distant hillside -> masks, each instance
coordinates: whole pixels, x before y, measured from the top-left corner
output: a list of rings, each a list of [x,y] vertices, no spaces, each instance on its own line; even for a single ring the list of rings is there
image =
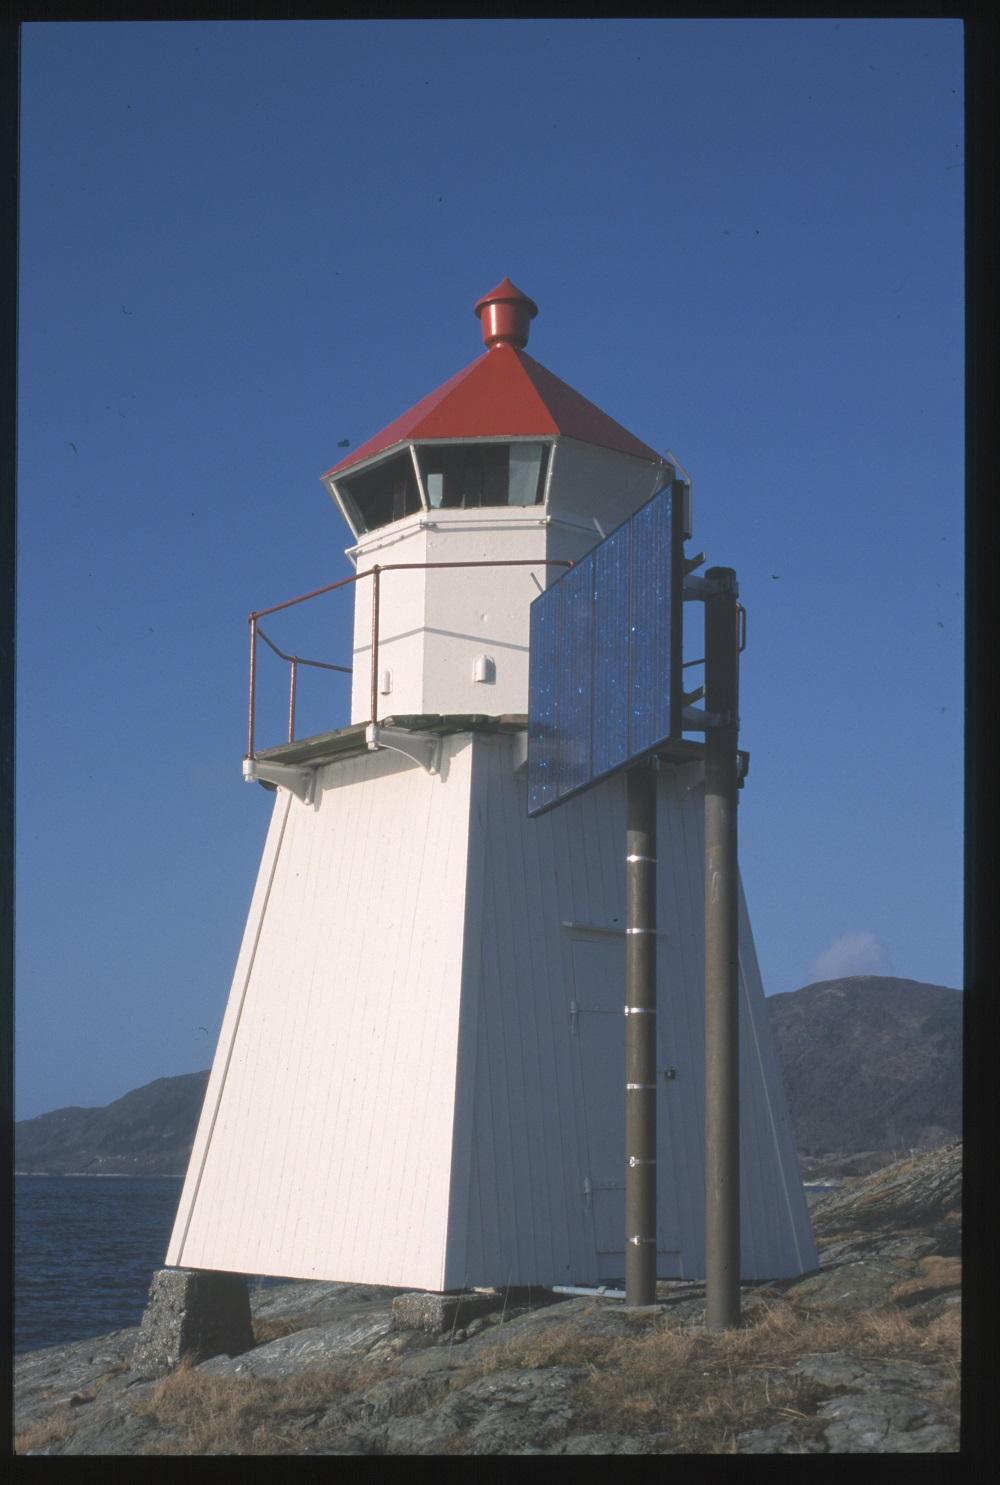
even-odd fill
[[[132,1174],[183,1174],[187,1165],[209,1073],[204,1071],[156,1080],[102,1108],[64,1108],[15,1124],[15,1170],[22,1173],[127,1175]]]
[[[908,1149],[929,1149],[961,1138],[961,1058],[962,996],[958,990],[894,978],[856,977],[814,984],[768,998],[796,1143],[806,1169],[831,1166],[828,1157],[867,1155],[869,1169]],[[207,1071],[158,1080],[100,1109],[66,1108],[15,1124],[15,1169],[22,1173],[179,1174],[185,1171],[206,1086]]]
[[[798,1151],[804,1156],[820,1156],[835,1152],[927,1150],[962,1137],[962,994],[955,989],[889,977],[859,976],[818,983],[768,999]]]

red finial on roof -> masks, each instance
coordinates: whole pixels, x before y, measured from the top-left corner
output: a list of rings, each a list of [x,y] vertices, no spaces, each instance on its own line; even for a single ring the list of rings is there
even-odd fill
[[[491,350],[502,344],[510,344],[517,348],[523,348],[528,340],[530,320],[538,314],[538,306],[506,278],[476,303],[474,311],[481,321],[484,342]]]

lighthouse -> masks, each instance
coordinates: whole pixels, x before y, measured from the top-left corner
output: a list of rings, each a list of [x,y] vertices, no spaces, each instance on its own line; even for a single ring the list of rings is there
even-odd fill
[[[251,725],[243,776],[274,791],[273,812],[166,1261],[175,1267],[449,1291],[478,1286],[602,1286],[625,1273],[623,1051],[626,886],[620,864],[626,783],[612,776],[551,813],[528,817],[527,761],[531,601],[668,483],[685,483],[674,461],[643,442],[534,359],[525,348],[539,307],[507,278],[474,305],[485,345],[475,360],[325,472],[323,485],[351,533],[352,577],[341,584],[354,599],[351,718],[346,725],[261,750]],[[683,740],[664,750],[657,767],[657,1275],[666,1280],[705,1276],[703,744]],[[744,1279],[792,1277],[818,1264],[743,895],[739,904],[741,1262]]]

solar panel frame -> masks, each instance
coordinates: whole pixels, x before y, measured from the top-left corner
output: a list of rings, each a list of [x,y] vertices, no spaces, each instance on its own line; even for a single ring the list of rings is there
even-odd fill
[[[682,734],[681,652],[682,540],[678,482],[663,487],[533,602],[530,609],[528,743],[528,814],[535,817],[650,754]]]

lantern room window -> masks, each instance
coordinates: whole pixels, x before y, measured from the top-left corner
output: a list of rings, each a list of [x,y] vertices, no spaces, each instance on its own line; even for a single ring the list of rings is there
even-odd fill
[[[417,450],[430,509],[464,509],[503,506],[530,506],[542,503],[550,445],[538,442],[520,443],[439,445],[424,445]]]
[[[528,507],[542,504],[552,445],[538,441],[452,444],[414,446],[429,509],[474,509],[484,507]],[[368,469],[336,479],[336,490],[343,501],[348,518],[359,536],[420,512],[424,507],[414,465],[411,447]]]
[[[382,463],[371,469],[338,480],[338,487],[344,496],[359,533],[370,531],[421,511],[422,506],[411,456],[408,448],[404,453]]]

